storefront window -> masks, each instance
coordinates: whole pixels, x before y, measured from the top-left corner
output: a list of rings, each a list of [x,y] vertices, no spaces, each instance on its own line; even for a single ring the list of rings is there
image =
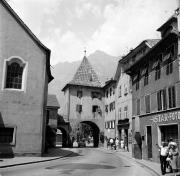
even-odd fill
[[[163,141],[168,142],[170,138],[172,138],[174,142],[179,143],[178,138],[178,125],[163,125],[165,126],[160,126],[161,137],[161,141]]]

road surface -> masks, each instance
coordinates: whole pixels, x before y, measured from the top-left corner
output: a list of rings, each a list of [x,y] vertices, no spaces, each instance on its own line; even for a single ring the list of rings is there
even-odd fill
[[[0,174],[3,176],[157,176],[153,172],[142,166],[138,164],[134,161],[123,157],[118,156],[115,152],[108,152],[101,150],[93,148],[77,148],[71,149],[73,152],[73,154],[67,157],[56,160],[40,163],[24,165],[0,169]]]

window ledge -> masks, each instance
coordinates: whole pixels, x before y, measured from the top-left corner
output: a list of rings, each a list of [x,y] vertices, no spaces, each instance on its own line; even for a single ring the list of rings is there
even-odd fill
[[[20,92],[24,92],[26,91],[22,89],[18,89],[8,88],[4,88],[1,90],[5,91],[14,92],[12,91]]]

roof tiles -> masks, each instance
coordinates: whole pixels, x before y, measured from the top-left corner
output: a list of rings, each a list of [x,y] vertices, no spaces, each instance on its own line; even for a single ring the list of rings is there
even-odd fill
[[[95,87],[102,87],[101,83],[98,77],[98,76],[91,65],[86,57],[85,55],[82,61],[73,78],[72,81],[69,82],[69,84],[76,85],[88,86]]]

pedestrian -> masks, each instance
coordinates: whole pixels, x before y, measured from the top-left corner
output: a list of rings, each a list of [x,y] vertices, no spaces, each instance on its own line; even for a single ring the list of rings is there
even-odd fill
[[[113,144],[114,142],[112,138],[110,138],[110,142],[111,150],[113,148]]]
[[[119,140],[117,136],[115,142],[116,150],[119,149]]]
[[[177,143],[173,142],[172,142],[170,146],[169,152],[169,156],[171,160],[170,162],[173,174],[174,173],[178,171],[178,166],[177,168],[178,163],[178,159],[179,151],[178,153]]]
[[[168,155],[168,147],[165,142],[162,142],[160,147],[157,143],[156,145],[159,149],[160,153],[160,159],[161,169],[162,175],[165,175],[166,174],[166,170],[167,162],[166,160]]]
[[[171,144],[173,144],[173,138],[171,136],[168,141],[168,147],[170,150]]]
[[[121,139],[120,145],[121,143],[121,149],[125,148],[124,147],[124,140]]]

